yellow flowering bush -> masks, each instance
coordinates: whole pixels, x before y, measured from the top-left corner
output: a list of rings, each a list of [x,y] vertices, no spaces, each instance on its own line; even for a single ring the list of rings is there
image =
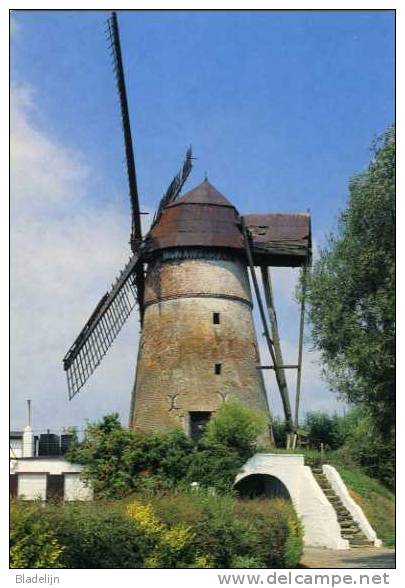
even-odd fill
[[[147,533],[151,535],[162,533],[164,529],[164,525],[159,520],[155,514],[153,508],[150,504],[143,504],[138,501],[134,501],[127,506],[127,513],[130,518],[137,523],[137,525]]]
[[[146,532],[149,536],[155,540],[153,551],[146,558],[143,566],[148,568],[171,567],[176,567],[181,563],[184,553],[194,537],[191,527],[182,524],[178,524],[170,527],[161,522],[156,515],[152,506],[150,503],[144,504],[136,500],[127,506],[127,513],[130,518]]]

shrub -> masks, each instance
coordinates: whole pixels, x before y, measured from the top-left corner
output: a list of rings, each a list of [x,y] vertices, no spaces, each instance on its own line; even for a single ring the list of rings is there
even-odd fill
[[[242,464],[255,453],[257,437],[263,432],[266,422],[265,416],[244,406],[236,400],[231,400],[223,405],[209,423],[200,442],[196,447],[181,429],[163,433],[143,433],[122,427],[117,414],[105,415],[100,422],[88,423],[84,439],[81,443],[75,437],[66,456],[68,460],[84,465],[82,477],[94,490],[95,497],[100,499],[113,498],[122,498],[134,492],[143,492],[151,494],[175,489],[195,481],[207,487],[213,487],[220,492],[230,492],[234,478]]]
[[[50,506],[45,509],[42,518],[54,526],[58,541],[65,546],[63,554],[63,563],[66,568],[140,568],[153,546],[148,535],[141,526],[136,524],[119,509],[111,503],[81,504],[58,506]]]
[[[254,568],[255,569],[263,567],[262,562],[256,558],[251,556],[237,556],[232,559],[231,565],[232,563],[231,568],[244,569]]]
[[[41,503],[25,504],[18,501],[12,501],[10,509],[10,568],[59,568],[63,567],[61,561],[64,549],[59,542],[51,524],[47,521],[43,521]]]
[[[282,500],[259,499],[239,501],[228,495],[218,495],[201,488],[194,491],[176,495],[170,494],[152,497],[151,503],[157,516],[167,525],[182,523],[191,527],[194,535],[191,541],[192,547],[198,558],[203,556],[209,561],[209,567],[219,568],[248,567],[295,567],[299,561],[302,550],[302,527],[291,504]]]
[[[231,492],[235,477],[245,460],[239,455],[237,451],[220,444],[208,443],[203,438],[197,451],[194,453],[188,470],[187,479],[189,483],[197,482],[202,486],[215,489],[220,493],[227,493]]]
[[[277,448],[282,448],[286,447],[287,437],[287,431],[286,422],[278,418],[273,418],[271,423],[272,427],[273,435],[275,444]]]
[[[187,567],[187,564],[192,563],[193,557],[193,552],[190,545],[194,535],[190,526],[180,523],[174,525],[170,527],[161,522],[155,513],[150,503],[144,504],[136,499],[128,505],[126,511],[130,519],[136,523],[149,537],[152,548],[144,562],[144,567],[155,568],[164,568]]]
[[[231,496],[218,495],[206,490],[201,489],[183,493],[168,492],[162,495],[137,495],[122,501],[36,506],[22,504],[12,518],[12,567],[123,568],[190,568],[271,567],[294,567],[298,562],[302,546],[301,528],[291,505],[280,500],[254,500],[239,502]]]
[[[349,412],[345,419],[346,435],[345,447],[343,449],[346,455],[349,459],[347,464],[353,463],[360,467],[363,471],[373,478],[376,478],[385,484],[388,488],[393,489],[395,485],[395,441],[394,436],[388,432],[384,437],[376,426],[373,418],[369,411],[363,408],[356,408]]]
[[[251,525],[254,530],[254,537],[252,545],[252,552],[257,559],[262,562],[264,567],[271,568],[289,568],[296,567],[302,554],[302,543],[303,529],[291,504],[287,501],[280,499],[271,500],[265,498],[253,500],[244,500],[237,503],[236,514]]]
[[[137,490],[159,491],[172,488],[186,477],[194,445],[180,429],[171,432],[146,434],[124,428],[119,421],[118,414],[105,415],[100,422],[88,423],[83,441],[74,440],[66,456],[72,462],[79,463],[84,466],[82,478],[93,487],[96,498],[122,498]]]
[[[226,495],[220,496],[207,492],[200,491],[195,494],[195,500],[201,509],[201,519],[195,528],[198,544],[198,549],[208,555],[213,562],[213,567],[220,568],[231,568],[235,557],[255,556],[252,547],[253,533],[251,527],[235,515],[236,499]]]
[[[266,417],[264,413],[249,408],[236,399],[231,399],[222,405],[213,418],[209,421],[205,432],[203,438],[206,445],[222,445],[236,451],[241,458],[245,460],[254,454],[258,437],[263,434],[266,426]]]

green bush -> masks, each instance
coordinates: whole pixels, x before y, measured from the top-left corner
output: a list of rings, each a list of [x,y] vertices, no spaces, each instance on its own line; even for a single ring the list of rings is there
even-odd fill
[[[19,503],[12,509],[12,567],[120,568],[172,568],[295,567],[299,560],[302,547],[302,533],[300,524],[290,504],[280,500],[250,500],[241,502],[228,495],[218,495],[203,488],[185,493],[169,492],[147,496],[138,494],[121,501],[38,506]]]
[[[278,417],[273,418],[271,423],[273,434],[274,441],[277,448],[285,448],[287,441],[287,431],[286,422]]]
[[[371,477],[379,480],[392,490],[395,485],[395,439],[393,435],[388,432],[384,437],[378,429],[370,412],[363,408],[358,407],[349,412],[345,419],[346,436],[345,445],[341,452],[346,458],[347,465],[355,464],[360,467],[362,471]]]
[[[63,567],[72,568],[140,568],[152,547],[152,543],[142,528],[135,524],[119,509],[111,503],[83,504],[77,504],[58,506],[48,506],[44,511],[42,519],[52,525],[59,542],[64,548],[62,557]]]
[[[230,400],[221,407],[208,424],[207,428],[200,442],[195,446],[181,429],[162,433],[144,433],[127,429],[121,425],[117,414],[106,415],[99,422],[87,424],[84,440],[80,442],[75,438],[66,456],[69,461],[83,465],[82,479],[94,488],[95,497],[99,499],[123,498],[134,492],[158,493],[196,482],[207,487],[214,487],[221,492],[227,492],[231,490],[234,478],[242,464],[255,453],[257,437],[265,430],[266,418],[260,412],[249,409],[236,400]]]
[[[256,451],[258,437],[264,432],[266,425],[266,417],[258,411],[253,410],[243,405],[237,399],[232,399],[221,406],[218,411],[209,422],[203,435],[190,460],[186,479],[189,483],[196,482],[203,486],[210,488],[215,488],[218,492],[227,493],[231,492],[235,477],[241,467]]]
[[[265,432],[267,419],[264,413],[249,408],[236,399],[231,399],[222,405],[215,415],[208,423],[203,438],[206,444],[222,445],[236,451],[241,458],[245,460],[254,454],[258,437]]]
[[[229,496],[219,496],[202,488],[186,494],[158,496],[152,498],[151,503],[159,518],[167,524],[174,524],[180,521],[191,526],[194,532],[193,546],[196,553],[204,555],[211,563],[211,567],[222,568],[245,567],[283,567],[296,567],[301,557],[303,529],[290,502],[279,499],[260,499],[239,501]]]
[[[198,449],[193,455],[187,475],[187,479],[189,483],[197,482],[199,485],[211,488],[215,488],[219,493],[227,493],[231,492],[235,477],[241,467],[245,461],[235,450],[219,444],[207,443],[203,439]]]
[[[210,563],[209,567],[220,568],[227,568],[232,567],[232,560],[237,556],[253,555],[250,551],[250,546],[252,535],[251,529],[235,516],[235,499],[227,495],[219,495],[209,490],[199,489],[176,495],[170,494],[151,497],[149,502],[159,518],[165,525],[172,526],[180,522],[192,530],[192,538],[189,544],[194,554],[193,560],[203,558]]]
[[[43,508],[41,503],[24,504],[20,501],[12,501],[10,508],[10,568],[63,568],[62,559],[65,549],[61,545],[51,523],[44,519],[43,514]]]
[[[141,433],[123,427],[119,421],[118,414],[111,414],[103,417],[101,421],[94,423],[88,423],[83,441],[74,440],[66,456],[69,461],[84,465],[82,478],[93,487],[96,499],[122,498],[137,490],[159,491],[172,488],[186,478],[194,446],[188,437],[180,430],[163,433]]]
[[[236,515],[251,525],[254,530],[254,540],[251,547],[252,553],[267,568],[292,568],[297,566],[301,557],[303,544],[302,545],[303,529],[291,504],[287,501],[280,499],[271,499],[264,498],[260,499],[238,501],[236,509]]]

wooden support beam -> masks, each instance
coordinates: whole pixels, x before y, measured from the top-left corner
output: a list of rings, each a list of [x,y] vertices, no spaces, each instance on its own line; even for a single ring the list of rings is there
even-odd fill
[[[298,364],[294,365],[290,365],[286,364],[288,365],[269,366],[257,366],[257,369],[276,369],[280,370],[289,369],[296,369],[299,367]]]
[[[300,401],[301,381],[302,365],[303,345],[303,341],[305,318],[305,302],[307,279],[307,264],[303,268],[302,281],[301,302],[300,319],[299,342],[298,359],[297,380],[296,387],[295,410],[295,415],[294,424],[297,429],[299,425],[299,407]]]
[[[290,404],[288,388],[283,365],[283,360],[276,313],[275,308],[272,286],[270,268],[265,266],[261,266],[261,273],[265,298],[269,317],[276,361],[275,365],[273,367],[275,374],[281,397],[286,399],[288,405]]]
[[[251,275],[256,297],[258,303],[259,311],[264,331],[264,335],[267,343],[271,358],[276,369],[276,374],[280,372],[277,368],[277,361],[272,341],[268,327],[264,308],[255,271],[252,253],[250,245],[249,237],[244,219],[245,218],[241,217],[241,225],[247,259]],[[293,430],[293,422],[289,397],[285,395],[283,389],[279,386],[287,427],[289,430]]]

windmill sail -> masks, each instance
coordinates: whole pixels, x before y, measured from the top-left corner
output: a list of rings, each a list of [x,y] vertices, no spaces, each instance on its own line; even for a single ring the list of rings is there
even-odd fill
[[[97,367],[112,344],[135,305],[138,305],[142,326],[144,291],[144,265],[139,202],[131,131],[117,19],[116,13],[114,11],[107,22],[119,98],[124,138],[130,199],[132,212],[132,223],[130,243],[133,255],[110,290],[101,299],[87,322],[64,358],[63,363],[67,375],[69,398],[72,399],[83,386]],[[191,146],[187,151],[181,170],[172,181],[160,203],[155,222],[160,216],[165,205],[177,198],[191,170],[192,164]]]
[[[64,358],[63,363],[67,376],[69,399],[72,399],[75,395],[86,382],[109,349],[137,302],[137,293],[134,276],[141,265],[139,254],[135,254],[129,261],[111,289],[102,297],[91,316]]]
[[[190,146],[186,153],[186,157],[178,174],[173,179],[160,202],[152,223],[152,227],[158,222],[162,214],[163,210],[169,203],[174,201],[179,196],[180,192],[190,173],[192,168],[192,148]]]

